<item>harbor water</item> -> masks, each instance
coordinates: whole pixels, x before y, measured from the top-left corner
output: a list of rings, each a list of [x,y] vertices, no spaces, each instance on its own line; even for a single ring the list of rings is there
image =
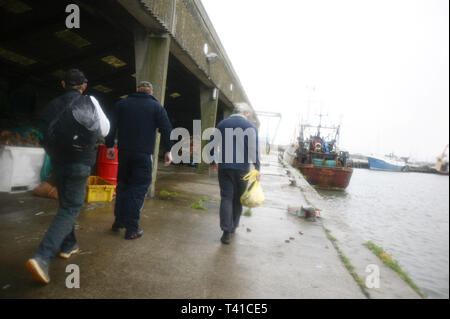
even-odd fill
[[[449,298],[449,177],[445,176],[430,174],[375,171],[366,169],[354,169],[351,181],[347,189],[343,192],[319,191],[325,200],[324,209],[335,214],[338,221],[347,224],[361,237],[366,241],[371,241],[380,246],[396,260],[402,268],[429,298]]]

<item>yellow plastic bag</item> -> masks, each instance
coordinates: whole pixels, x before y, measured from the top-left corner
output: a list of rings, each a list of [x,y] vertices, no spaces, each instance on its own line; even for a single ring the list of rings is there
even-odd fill
[[[252,170],[246,175],[241,179],[249,181],[247,188],[241,197],[240,201],[243,206],[250,207],[255,207],[259,206],[263,203],[264,199],[264,194],[261,185],[257,179],[258,171],[256,170]]]

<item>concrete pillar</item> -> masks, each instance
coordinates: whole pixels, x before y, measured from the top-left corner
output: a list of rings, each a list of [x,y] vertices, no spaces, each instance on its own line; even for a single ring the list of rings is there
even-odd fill
[[[217,107],[218,107],[219,91],[218,89],[214,89],[202,87],[200,90],[201,115],[202,133],[206,129],[212,127],[213,129],[216,125]],[[207,172],[209,168],[209,164],[207,164],[202,161],[199,165],[200,171]],[[209,142],[207,140],[203,141],[203,139],[201,145],[203,151],[203,147]]]
[[[170,38],[168,34],[154,35],[143,29],[137,28],[134,33],[136,72],[136,82],[138,83],[145,80],[151,82],[153,86],[153,94],[160,102],[164,106],[164,102],[170,46]],[[155,192],[155,187],[157,175],[160,140],[160,133],[157,132],[154,154],[153,155],[152,182],[150,189],[150,196],[154,198]]]

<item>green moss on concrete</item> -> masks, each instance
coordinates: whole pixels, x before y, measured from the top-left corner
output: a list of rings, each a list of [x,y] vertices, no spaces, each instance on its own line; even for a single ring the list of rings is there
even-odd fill
[[[208,210],[207,208],[203,206],[203,203],[214,202],[218,202],[218,200],[205,196],[201,196],[199,199],[199,196],[184,194],[179,193],[175,192],[171,192],[163,189],[159,193],[160,197],[164,199],[185,198],[183,199],[195,200],[195,202],[190,205],[190,208],[200,210]]]
[[[350,261],[336,245],[335,247],[336,249],[340,258],[344,265],[352,276],[358,285],[359,285],[363,292],[367,297],[370,297],[366,290],[365,282],[359,276],[356,272],[354,267],[351,263]]]
[[[352,277],[353,277],[355,281],[360,287],[362,291],[366,296],[367,298],[371,298],[367,291],[366,288],[365,283],[361,277],[356,273],[355,268],[337,245],[337,239],[333,236],[331,235],[331,231],[328,229],[324,227],[324,229],[327,235],[327,237],[332,243],[338,253],[338,255],[345,267],[349,272]]]
[[[200,200],[204,202],[218,202],[218,200],[205,196],[201,196],[199,199],[199,196],[184,194],[176,192],[171,192],[163,189],[163,190],[160,191],[159,194],[161,197],[170,198],[183,198],[196,200]]]
[[[217,199],[211,198],[204,196],[203,195],[200,199],[204,202],[219,202]]]
[[[337,239],[335,237],[330,234],[327,235],[327,236],[329,240],[333,242],[337,241]]]
[[[327,237],[330,241],[335,242],[338,240],[333,236],[331,235],[331,231],[329,229],[325,228],[325,232],[327,233]]]
[[[193,203],[190,207],[190,208],[200,210],[206,210],[208,209],[203,206],[203,202],[201,199]]]
[[[377,245],[370,241],[363,244],[370,250],[378,257],[382,260],[385,265],[390,268],[398,274],[411,288],[423,298],[426,297],[424,293],[420,291],[419,287],[417,286],[409,276],[401,267],[396,260],[393,260],[391,256],[385,252],[383,248]]]
[[[249,217],[252,216],[252,212],[251,209],[247,209],[244,213],[244,217],[245,216]]]
[[[170,192],[166,190],[161,190],[159,194],[163,197],[170,197],[174,198],[181,197],[189,198],[189,195],[177,193],[178,192]]]

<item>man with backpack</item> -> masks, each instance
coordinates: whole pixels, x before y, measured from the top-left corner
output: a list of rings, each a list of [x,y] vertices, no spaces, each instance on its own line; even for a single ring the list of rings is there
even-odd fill
[[[35,280],[46,284],[50,282],[49,271],[49,265],[52,257],[56,255],[59,249],[59,257],[66,259],[75,253],[79,251],[74,231],[75,223],[85,199],[86,187],[96,156],[95,144],[98,138],[107,136],[109,129],[109,122],[96,99],[82,94],[85,90],[88,82],[83,73],[77,69],[71,69],[66,72],[65,77],[61,84],[65,90],[64,94],[52,100],[45,109],[43,116],[45,124],[44,135],[44,147],[51,159],[52,166],[58,192],[59,204],[57,214],[32,258],[27,261],[26,266]]]

